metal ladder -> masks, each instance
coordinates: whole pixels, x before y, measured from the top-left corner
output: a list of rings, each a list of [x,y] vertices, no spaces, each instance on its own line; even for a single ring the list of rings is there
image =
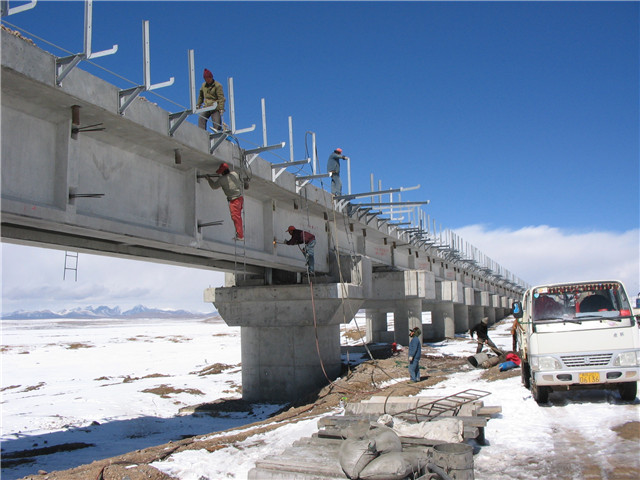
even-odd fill
[[[424,420],[429,421],[447,412],[452,412],[452,416],[458,415],[460,410],[463,405],[476,401],[481,398],[488,396],[490,392],[474,389],[468,389],[433,401],[398,413],[402,413],[415,414],[416,418],[416,422],[420,422],[420,416]],[[386,411],[386,401],[385,403],[385,413]]]
[[[66,278],[66,271],[69,270],[75,272],[75,281],[77,281],[78,259],[78,252],[71,252],[65,251],[65,262],[63,274],[63,282]],[[69,261],[71,261],[71,266],[69,266]]]

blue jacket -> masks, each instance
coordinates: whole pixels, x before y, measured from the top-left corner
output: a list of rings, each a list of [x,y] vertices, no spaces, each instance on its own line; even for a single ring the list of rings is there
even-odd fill
[[[409,344],[409,351],[408,353],[409,357],[414,357],[414,360],[420,358],[421,352],[421,344],[419,336],[413,336]]]
[[[335,152],[333,152],[329,157],[327,164],[327,172],[334,172],[337,174],[341,173],[340,172],[340,159],[346,159],[346,157],[342,155],[340,155]]]

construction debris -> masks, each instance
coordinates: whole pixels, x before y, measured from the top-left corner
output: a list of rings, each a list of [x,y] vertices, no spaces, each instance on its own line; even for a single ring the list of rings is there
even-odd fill
[[[467,442],[472,440],[481,445],[485,443],[484,428],[491,415],[501,412],[501,407],[485,407],[480,398],[489,393],[470,389],[451,396],[439,398],[421,397],[373,397],[367,401],[346,404],[344,414],[324,417],[318,421],[318,432],[311,437],[300,439],[282,453],[259,460],[247,477],[252,480],[290,479],[294,480],[379,479],[473,479],[473,446]]]

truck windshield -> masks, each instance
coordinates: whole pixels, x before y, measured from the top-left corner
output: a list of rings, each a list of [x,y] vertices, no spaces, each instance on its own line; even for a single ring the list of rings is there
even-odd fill
[[[548,287],[541,287],[534,290],[533,295],[533,323],[567,322],[574,323],[581,323],[585,321],[604,320],[621,322],[624,318],[631,321],[631,308],[623,288],[619,283],[610,282],[608,283],[585,283]]]

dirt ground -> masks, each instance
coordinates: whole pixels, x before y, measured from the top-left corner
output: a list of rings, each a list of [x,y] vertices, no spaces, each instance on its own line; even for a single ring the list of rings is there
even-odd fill
[[[347,397],[347,402],[358,402],[369,398],[374,395],[408,396],[446,379],[450,374],[458,372],[468,361],[463,357],[429,355],[428,348],[420,363],[428,366],[428,374],[424,373],[419,383],[404,382],[381,388],[388,380],[397,378],[408,379],[406,358],[402,355],[364,363],[347,372],[337,381],[314,394],[302,399],[298,403],[268,419],[227,431],[226,435],[204,440],[208,435],[188,438],[98,461],[68,470],[27,476],[22,480],[125,480],[176,480],[148,465],[180,451],[195,449],[205,449],[212,452],[255,435],[275,429],[282,425],[318,415],[336,407],[342,397]],[[552,450],[563,453],[545,460],[545,465],[536,464],[536,459],[523,460],[523,471],[533,468],[541,472],[554,472],[553,478],[570,479],[576,478],[592,480],[606,478],[619,480],[640,478],[640,469],[631,467],[616,467],[604,478],[602,466],[593,464],[583,452],[599,447],[575,430],[559,435]],[[623,460],[628,455],[637,455],[637,447],[640,442],[640,422],[631,422],[616,429],[617,435],[631,442],[625,442],[628,448],[616,453],[621,459],[620,465],[629,464]],[[216,402],[192,407],[190,411],[215,415],[219,412],[248,411],[253,406],[238,399],[222,399]],[[519,369],[500,372],[497,366],[485,370],[481,375],[488,381],[497,380],[520,375]]]

